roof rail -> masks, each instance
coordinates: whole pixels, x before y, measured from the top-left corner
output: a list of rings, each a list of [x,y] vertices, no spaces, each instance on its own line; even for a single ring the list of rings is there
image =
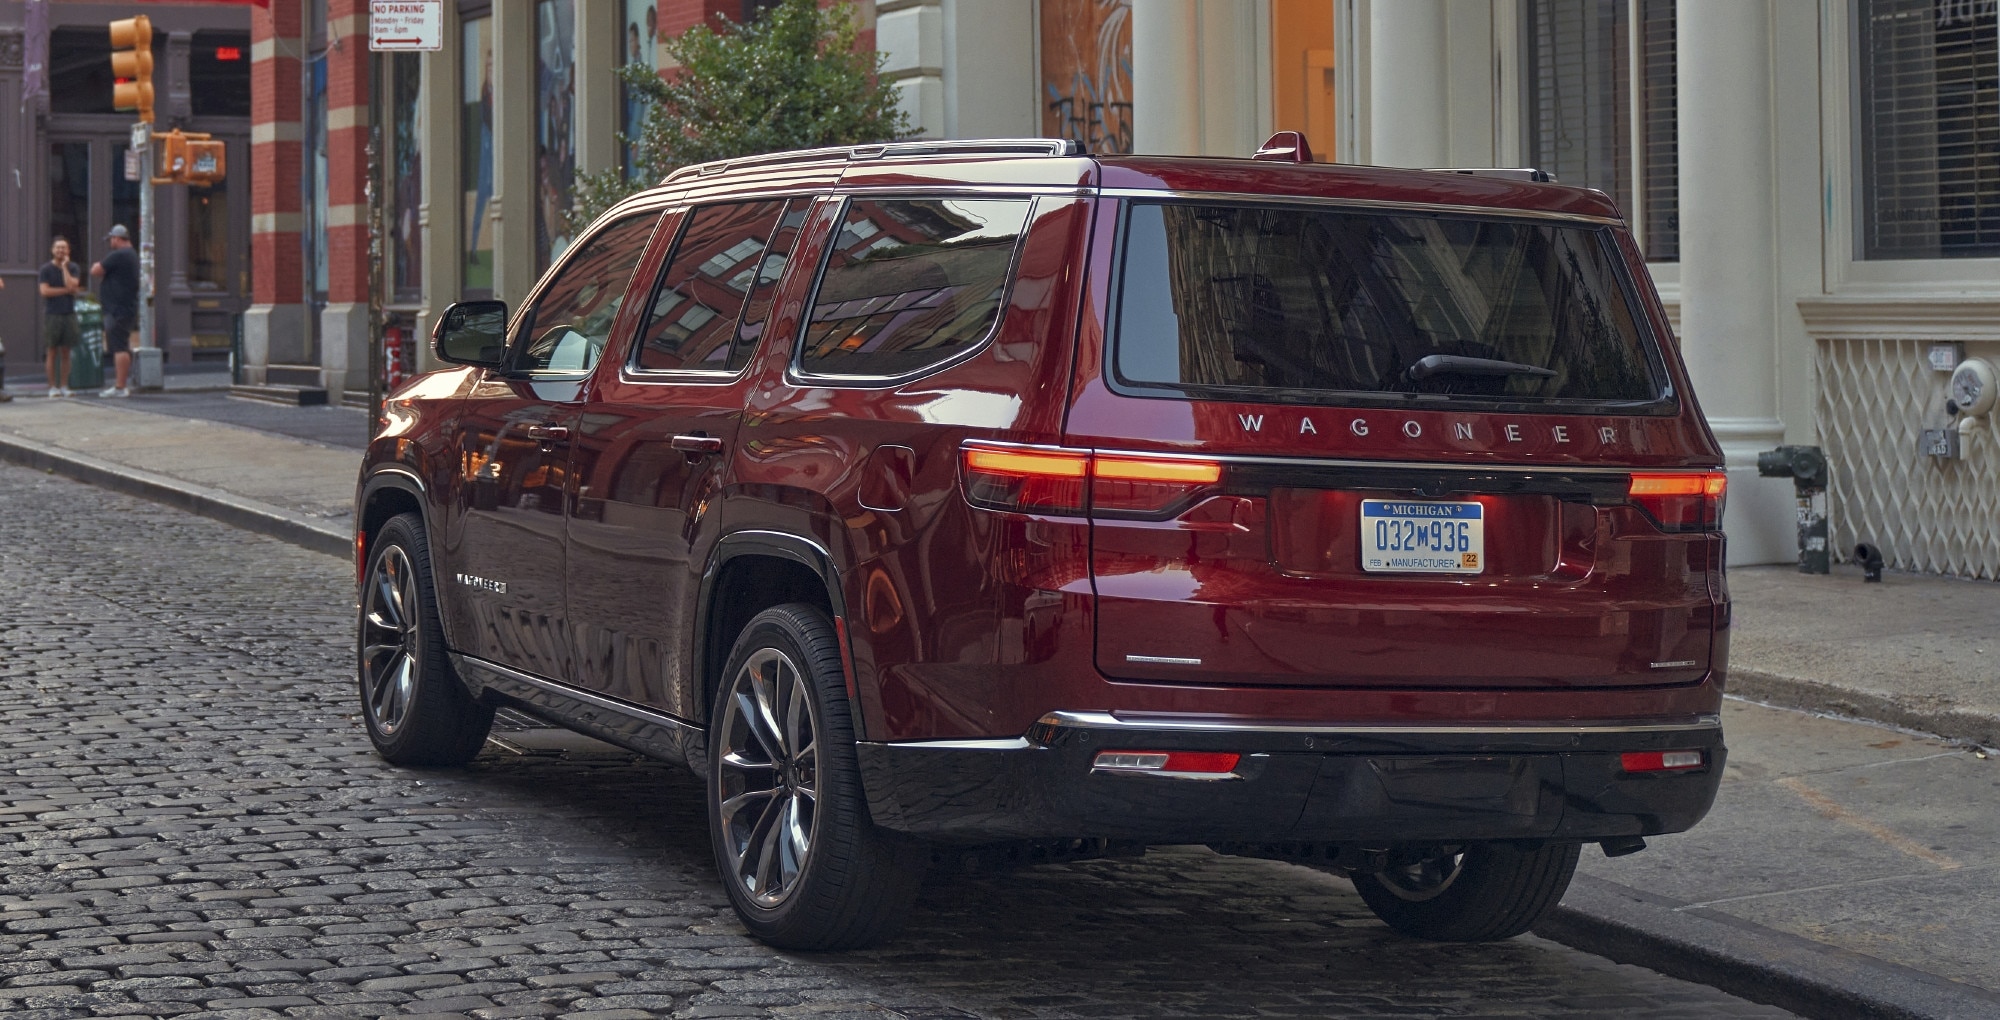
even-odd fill
[[[1427,168],[1429,172],[1452,173],[1472,176],[1540,183],[1558,183],[1557,178],[1549,172],[1532,168]]]
[[[1083,152],[1079,143],[1070,139],[1033,138],[1009,138],[1004,139],[920,140],[787,151],[693,165],[677,169],[662,180],[662,184],[693,177],[712,176],[729,170],[799,163],[841,160],[849,162],[906,156],[967,154],[978,155],[1077,156]]]

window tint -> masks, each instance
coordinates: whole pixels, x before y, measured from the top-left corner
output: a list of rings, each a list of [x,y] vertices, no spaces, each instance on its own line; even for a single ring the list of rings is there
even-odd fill
[[[616,220],[580,246],[557,271],[533,306],[522,315],[517,335],[520,346],[514,363],[517,371],[586,371],[595,365],[605,346],[632,275],[660,214],[648,212]]]
[[[1616,271],[1608,229],[1499,219],[1205,204],[1138,203],[1131,206],[1124,243],[1115,361],[1119,381],[1223,398],[1331,403],[1358,393],[1394,394],[1395,399],[1495,399],[1506,402],[1649,402],[1662,398],[1647,347]]]
[[[876,377],[900,375],[942,362],[983,342],[996,321],[1006,289],[1014,250],[1029,213],[1030,200],[911,199],[851,201],[817,290],[801,356],[801,368],[815,374]]]
[[[785,201],[763,201],[701,207],[690,211],[685,229],[656,286],[632,367],[640,371],[736,371],[746,362],[756,336],[734,343],[739,314],[754,291],[763,309],[754,313],[758,334],[770,303],[769,291],[782,271],[797,224],[780,233],[784,248],[766,256],[767,243],[784,217]]]

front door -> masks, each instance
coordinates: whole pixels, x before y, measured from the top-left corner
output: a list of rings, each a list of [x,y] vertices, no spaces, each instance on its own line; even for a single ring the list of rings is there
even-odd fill
[[[614,697],[691,718],[699,712],[688,662],[700,578],[714,534],[703,522],[720,495],[750,381],[745,369],[763,333],[775,290],[809,203],[773,199],[698,207],[685,214],[681,236],[650,290],[643,323],[618,372],[602,371],[578,426],[572,466],[578,490],[569,523],[568,590],[575,682]]]
[[[469,392],[460,426],[460,521],[444,557],[449,573],[437,579],[452,619],[451,632],[460,651],[540,676],[561,679],[570,675],[565,616],[564,519],[570,494],[570,439],[578,427],[585,384],[612,336],[627,287],[660,215],[655,210],[620,218],[572,248],[516,319],[509,345],[509,368],[486,375]]]

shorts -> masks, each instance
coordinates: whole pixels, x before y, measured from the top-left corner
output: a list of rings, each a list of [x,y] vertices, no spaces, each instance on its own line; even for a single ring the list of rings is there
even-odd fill
[[[103,328],[104,344],[104,353],[108,355],[130,353],[130,338],[136,326],[131,318],[113,316],[107,317]]]
[[[50,349],[71,349],[77,347],[80,343],[81,336],[77,317],[72,315],[46,315],[43,324],[43,344]]]

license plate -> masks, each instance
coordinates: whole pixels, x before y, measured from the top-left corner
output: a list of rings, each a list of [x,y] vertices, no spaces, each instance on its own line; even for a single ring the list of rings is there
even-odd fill
[[[1480,574],[1484,563],[1483,505],[1476,502],[1455,502],[1364,500],[1360,508],[1361,564],[1365,571]]]

